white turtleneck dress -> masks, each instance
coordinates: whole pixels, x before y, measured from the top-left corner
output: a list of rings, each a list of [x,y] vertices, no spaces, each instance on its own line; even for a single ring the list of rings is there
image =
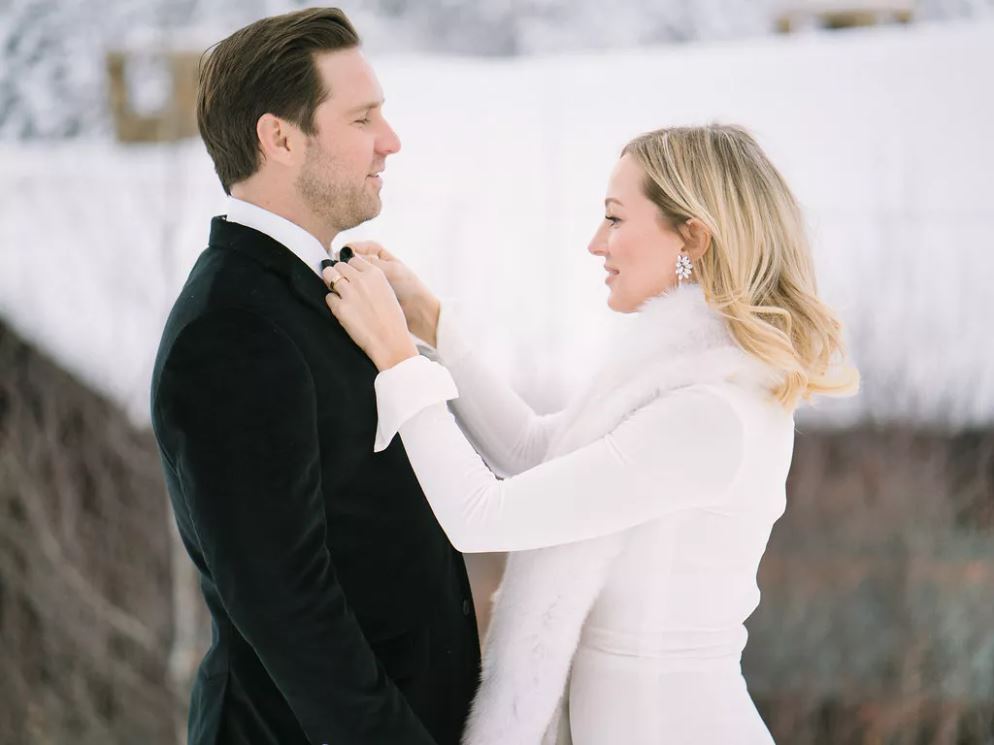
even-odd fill
[[[442,364],[417,356],[381,373],[375,382],[379,420],[375,450],[383,450],[398,432],[427,499],[454,546],[464,552],[521,551],[582,541],[626,531],[625,548],[613,564],[583,626],[568,681],[568,725],[573,745],[759,745],[773,742],[747,691],[739,665],[747,634],[743,623],[759,603],[756,573],[773,524],[785,507],[785,482],[793,448],[793,418],[772,397],[757,387],[728,382],[684,386],[648,401],[601,438],[562,456],[546,460],[550,442],[563,423],[564,414],[539,416],[474,356],[446,306],[439,321],[437,353]]]

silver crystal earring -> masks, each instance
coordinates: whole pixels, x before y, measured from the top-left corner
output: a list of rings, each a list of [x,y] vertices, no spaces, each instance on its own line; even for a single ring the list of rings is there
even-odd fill
[[[678,285],[682,285],[683,281],[690,278],[693,268],[692,263],[686,254],[681,253],[676,260],[676,273],[678,280]]]

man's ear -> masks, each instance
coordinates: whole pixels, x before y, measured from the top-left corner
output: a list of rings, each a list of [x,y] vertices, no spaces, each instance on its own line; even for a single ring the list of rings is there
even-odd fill
[[[265,160],[280,163],[284,165],[292,165],[297,155],[298,140],[292,124],[270,113],[266,113],[261,116],[257,122],[256,131],[260,146],[260,150]]]
[[[678,229],[685,242],[684,250],[693,263],[699,260],[710,248],[712,237],[710,229],[701,221],[696,218],[691,218],[679,226]]]

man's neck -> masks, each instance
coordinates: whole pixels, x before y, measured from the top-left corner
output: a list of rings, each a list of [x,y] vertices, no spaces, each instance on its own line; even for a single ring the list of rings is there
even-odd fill
[[[338,231],[320,225],[319,221],[308,211],[297,205],[278,198],[271,194],[261,194],[245,189],[232,189],[231,196],[242,201],[247,202],[279,216],[296,224],[316,238],[326,248],[330,247],[332,242],[337,235]]]

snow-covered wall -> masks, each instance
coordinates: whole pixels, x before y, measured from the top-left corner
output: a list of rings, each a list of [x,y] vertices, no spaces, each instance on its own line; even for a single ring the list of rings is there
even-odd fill
[[[854,355],[864,374],[864,394],[854,401],[823,403],[807,420],[822,423],[914,421],[935,426],[990,425],[994,420],[994,346],[990,341],[988,289],[994,279],[994,141],[994,23],[823,34],[634,51],[485,61],[421,56],[373,58],[388,98],[386,112],[403,140],[403,151],[388,161],[382,216],[340,238],[374,237],[408,260],[443,296],[459,298],[466,324],[479,337],[482,351],[542,408],[558,405],[588,370],[598,337],[620,321],[607,311],[599,261],[584,250],[600,218],[607,175],[624,142],[641,131],[667,125],[721,121],[750,126],[793,185],[809,216],[824,295],[838,307],[850,330]],[[138,421],[147,420],[147,382],[163,320],[188,270],[206,241],[209,217],[221,211],[224,198],[200,142],[142,147],[78,142],[0,145],[0,314],[63,363],[124,404]]]
[[[179,38],[183,48],[201,49],[256,19],[314,5],[306,0],[0,0],[0,140],[59,139],[112,133],[112,121],[106,103],[104,53],[109,49],[170,45]],[[337,0],[361,33],[365,46],[375,52],[469,55],[495,57],[629,48],[648,45],[749,37],[772,33],[781,10],[844,5],[851,7],[895,4],[873,0],[700,0],[614,0],[608,5],[598,0]],[[994,19],[994,0],[900,0],[897,5],[912,6],[915,21]],[[130,100],[153,110],[167,94],[162,73],[152,58],[129,68],[128,85],[140,91]]]

